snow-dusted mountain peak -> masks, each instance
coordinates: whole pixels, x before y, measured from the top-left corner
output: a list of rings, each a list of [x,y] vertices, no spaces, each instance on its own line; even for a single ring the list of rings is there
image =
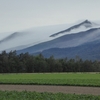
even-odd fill
[[[65,30],[61,31],[50,36],[51,37],[59,36],[60,34],[60,36],[66,34],[77,33],[82,31],[86,31],[92,28],[96,28],[100,27],[100,25],[95,23],[88,20],[84,20],[83,22],[78,23],[74,25],[73,25]]]
[[[77,26],[81,27],[79,26],[85,26],[83,27],[89,28],[99,26],[99,25],[95,23],[88,20],[86,20],[84,21]]]
[[[88,20],[85,20],[77,23],[71,24],[56,25],[46,26],[40,27],[36,27],[29,29],[17,32],[5,33],[7,34],[1,33],[0,36],[0,51],[7,50],[7,51],[14,50],[19,50],[32,46],[37,45],[41,43],[51,41],[57,38],[61,38],[59,37],[64,36],[70,34],[76,33],[76,34],[80,32],[84,32],[94,28],[96,28],[96,31],[99,27],[100,29],[100,25]],[[100,31],[99,29],[98,31]]]
[[[86,19],[86,21],[85,19],[82,23],[92,24],[92,22]]]

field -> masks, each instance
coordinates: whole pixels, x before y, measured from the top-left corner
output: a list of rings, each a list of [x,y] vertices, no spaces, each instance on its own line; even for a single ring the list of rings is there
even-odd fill
[[[47,92],[43,93],[32,92],[24,91],[20,92],[14,91],[9,91],[11,92],[5,91],[0,91],[0,100],[100,100],[100,96],[86,95],[82,95],[70,94],[56,93],[55,94],[51,93],[45,93]]]
[[[89,86],[100,87],[100,73],[25,73],[21,74],[0,74],[0,84],[22,84],[26,85],[24,84],[31,85],[58,85],[73,86]]]
[[[23,73],[15,74],[11,73],[13,74],[0,74],[0,100],[36,100],[100,100],[100,73]],[[83,86],[88,86],[86,87],[82,87]],[[33,92],[36,91],[38,92]],[[67,94],[70,93],[72,94]],[[78,87],[76,87],[77,85]],[[79,87],[80,85],[81,87]],[[13,85],[10,85],[11,84]]]

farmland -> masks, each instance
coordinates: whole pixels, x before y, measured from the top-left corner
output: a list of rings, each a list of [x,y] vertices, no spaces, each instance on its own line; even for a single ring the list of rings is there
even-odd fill
[[[24,84],[29,85],[58,85],[73,86],[89,86],[100,87],[100,73],[25,73],[21,74],[0,74],[0,84],[22,84],[26,85]]]
[[[17,99],[24,100],[74,100],[100,100],[99,89],[100,91],[100,73],[13,73],[7,74],[3,73],[5,74],[0,74],[0,100],[19,100]],[[77,86],[82,86],[80,87],[75,87]],[[87,87],[82,87],[84,86],[89,86]],[[13,85],[10,85],[11,84]],[[71,87],[68,87],[69,86]],[[37,92],[34,92],[35,91]],[[69,94],[70,93],[72,94]]]
[[[24,91],[20,92],[14,91],[7,92],[9,91],[0,91],[0,100],[100,100],[100,96],[86,95],[82,95],[70,94],[56,93],[52,94],[54,93],[45,93],[47,92],[42,93],[32,92]]]

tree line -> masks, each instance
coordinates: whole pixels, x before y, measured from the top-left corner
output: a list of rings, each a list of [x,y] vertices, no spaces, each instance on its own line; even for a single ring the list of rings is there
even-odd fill
[[[27,73],[44,72],[100,72],[100,61],[98,61],[84,60],[84,61],[77,56],[75,59],[68,59],[66,58],[56,59],[52,56],[48,58],[45,58],[42,54],[36,55],[38,56],[30,55],[28,52],[26,53],[17,54],[16,51],[11,51],[8,53],[5,51],[3,51],[0,55],[0,73]]]

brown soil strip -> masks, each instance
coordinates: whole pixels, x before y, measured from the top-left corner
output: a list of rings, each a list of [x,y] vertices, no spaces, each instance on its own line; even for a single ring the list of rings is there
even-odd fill
[[[25,91],[23,90],[30,91],[42,92],[46,92],[59,93],[57,92],[66,93],[70,93],[75,94],[73,93],[78,94],[87,94],[96,95],[100,95],[100,87],[85,87],[71,86],[54,86],[40,85],[0,85],[0,90],[6,91],[5,90],[11,91],[15,90],[13,91]]]

